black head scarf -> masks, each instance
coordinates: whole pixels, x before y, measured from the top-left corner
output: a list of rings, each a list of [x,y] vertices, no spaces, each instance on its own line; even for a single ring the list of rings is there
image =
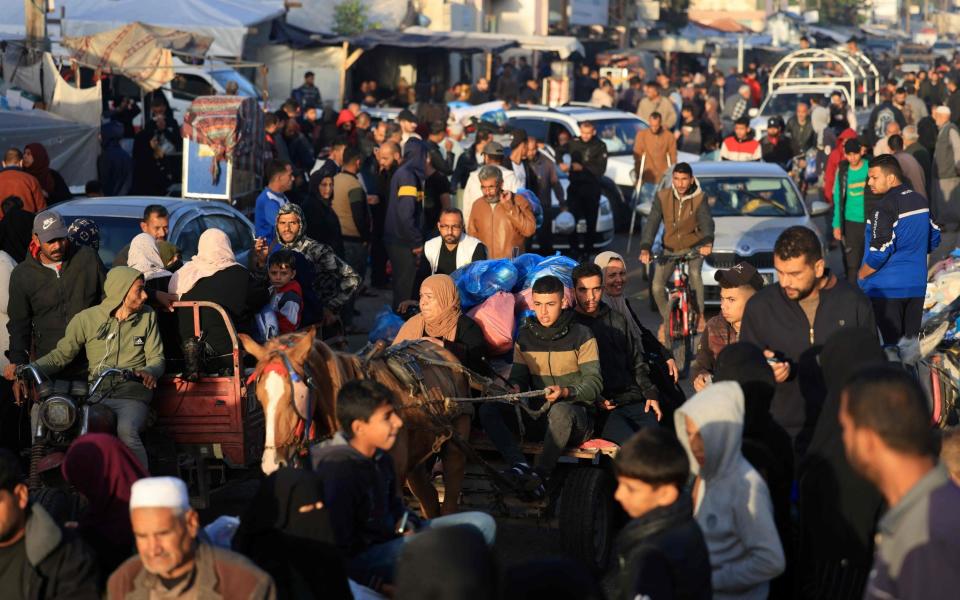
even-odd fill
[[[289,468],[282,468],[267,477],[261,484],[253,500],[241,518],[241,525],[237,533],[238,540],[243,537],[261,534],[272,531],[280,532],[295,537],[300,537],[327,543],[334,543],[333,531],[330,525],[328,513],[324,508],[301,512],[301,507],[314,504],[322,500],[322,484],[318,476],[312,472]]]
[[[396,583],[397,587],[396,600],[493,600],[496,596],[496,572],[492,555],[484,540],[483,535],[474,527],[463,525],[431,529],[418,534],[404,547],[397,565]]]
[[[23,209],[23,200],[16,196],[11,196],[3,201],[3,216],[0,220],[0,249],[8,254],[18,263],[22,262],[26,256],[32,237],[32,231],[34,214]]]

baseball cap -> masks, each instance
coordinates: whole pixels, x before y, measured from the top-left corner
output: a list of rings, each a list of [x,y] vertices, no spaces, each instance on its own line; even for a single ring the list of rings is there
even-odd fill
[[[760,289],[764,286],[762,277],[751,263],[741,262],[729,269],[717,271],[715,278],[722,288],[731,288],[745,286],[749,285],[756,290]]]
[[[397,121],[407,121],[415,123],[419,123],[417,118],[409,109],[404,109],[398,114]]]
[[[59,213],[52,210],[47,210],[36,215],[34,219],[32,233],[37,235],[41,243],[48,243],[55,239],[64,238],[68,238],[68,229]]]
[[[775,116],[768,119],[768,123],[767,124],[768,128],[771,127],[775,127],[783,130],[784,124],[782,118],[778,116]]]
[[[503,146],[499,142],[491,141],[486,144],[483,151],[484,155],[493,156],[504,156],[504,150]]]

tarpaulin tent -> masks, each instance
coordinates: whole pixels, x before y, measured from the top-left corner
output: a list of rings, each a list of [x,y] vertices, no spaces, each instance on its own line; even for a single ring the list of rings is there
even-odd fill
[[[41,53],[33,49],[28,48],[20,42],[8,42],[2,58],[5,80],[10,87],[7,91],[8,97],[12,91],[16,95],[21,91],[32,95],[31,100],[44,102],[48,111],[70,120],[95,126],[99,126],[101,119],[101,86],[98,80],[93,87],[79,89],[63,78],[50,53]],[[33,102],[24,102],[32,108]]]
[[[61,44],[72,51],[73,57],[82,65],[124,75],[135,82],[145,91],[153,91],[173,79],[174,75],[172,51],[197,56],[204,56],[213,41],[211,37],[164,27],[160,27],[134,22],[119,28],[88,36],[63,38]]]
[[[23,148],[26,144],[38,142],[44,145],[51,159],[51,166],[61,174],[69,185],[84,185],[88,180],[97,179],[97,159],[99,152],[98,132],[99,126],[77,123],[47,112],[38,110],[26,111],[0,110],[0,136],[5,148],[12,147]]]

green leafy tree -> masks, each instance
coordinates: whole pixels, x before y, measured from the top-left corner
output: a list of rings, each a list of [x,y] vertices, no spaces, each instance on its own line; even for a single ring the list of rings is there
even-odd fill
[[[368,15],[368,9],[362,0],[344,0],[334,7],[334,31],[339,35],[348,36],[360,33],[369,29],[371,25]]]

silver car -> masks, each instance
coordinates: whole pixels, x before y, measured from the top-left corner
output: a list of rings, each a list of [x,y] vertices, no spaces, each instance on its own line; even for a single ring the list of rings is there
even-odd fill
[[[178,247],[184,260],[188,260],[196,254],[200,235],[207,229],[214,228],[224,231],[229,237],[234,252],[240,264],[245,264],[254,241],[254,228],[251,222],[238,210],[224,202],[215,200],[196,200],[165,197],[128,196],[123,197],[85,198],[72,200],[55,205],[52,209],[61,214],[68,226],[75,218],[84,217],[92,219],[98,226],[100,233],[100,258],[109,268],[118,252],[142,231],[140,225],[144,210],[148,205],[157,204],[164,206],[169,214],[169,231],[167,239]]]
[[[780,233],[791,226],[802,225],[816,232],[823,242],[823,234],[810,219],[830,212],[830,204],[815,200],[809,209],[793,181],[781,167],[772,163],[723,161],[719,162],[698,162],[691,165],[695,177],[706,196],[715,224],[715,232],[712,254],[704,261],[702,269],[706,305],[719,305],[719,286],[715,278],[717,270],[729,268],[742,261],[749,262],[757,268],[767,284],[776,281],[776,273],[773,267],[773,251],[776,240]],[[672,184],[669,171],[657,187],[658,191]],[[646,215],[650,212],[649,200],[638,207],[638,211]],[[658,253],[662,250],[659,233],[652,252]]]

